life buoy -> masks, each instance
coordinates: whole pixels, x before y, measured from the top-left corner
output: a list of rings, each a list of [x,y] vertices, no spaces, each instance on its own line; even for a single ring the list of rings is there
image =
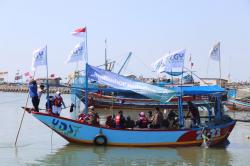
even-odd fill
[[[99,134],[94,138],[93,142],[94,144],[99,146],[104,145],[108,144],[107,143],[107,137],[106,136],[102,134]]]

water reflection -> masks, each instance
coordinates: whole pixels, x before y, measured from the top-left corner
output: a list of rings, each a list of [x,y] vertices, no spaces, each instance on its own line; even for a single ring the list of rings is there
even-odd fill
[[[185,165],[230,165],[229,161],[231,157],[225,148],[211,148],[199,147],[165,148],[134,148],[112,147],[82,146],[71,144],[69,144],[60,149],[57,149],[54,153],[46,155],[43,159],[36,160],[37,165],[104,165],[118,166],[123,165]]]

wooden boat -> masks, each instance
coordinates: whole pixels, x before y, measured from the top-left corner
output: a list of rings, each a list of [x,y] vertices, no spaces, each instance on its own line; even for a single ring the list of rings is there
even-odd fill
[[[177,97],[173,97],[168,103],[160,103],[159,101],[147,98],[129,98],[118,96],[103,95],[102,93],[98,93],[91,92],[88,96],[88,101],[89,105],[93,105],[96,108],[110,109],[112,106],[112,109],[120,109],[125,110],[123,109],[130,110],[152,110],[157,107],[161,108],[162,109],[177,109],[178,105],[178,99]],[[208,100],[208,96],[192,96],[188,95],[190,96],[183,96],[183,100],[184,102],[191,101],[196,102],[196,104],[200,105],[204,104],[203,101],[207,101]],[[79,99],[84,103],[85,103],[85,94],[84,90],[78,90],[76,94]],[[183,87],[184,91],[189,89],[193,87]],[[186,108],[186,102],[183,106],[185,110]]]
[[[136,146],[140,147],[161,146],[201,146],[206,137],[210,139],[206,141],[211,147],[220,143],[226,140],[231,132],[235,125],[236,121],[232,120],[229,118],[219,121],[212,121],[205,127],[200,127],[188,129],[183,128],[183,129],[170,130],[162,129],[124,129],[108,128],[104,126],[93,126],[86,124],[81,123],[78,121],[62,117],[55,116],[50,114],[31,111],[31,114],[36,118],[61,136],[68,141],[72,143],[83,144],[105,145],[116,146]],[[24,109],[30,112],[30,109],[26,108]]]
[[[250,102],[248,100],[244,99],[229,99],[225,104],[227,108],[231,111],[236,111],[234,110],[241,111],[250,111]]]
[[[27,112],[31,112],[33,116],[71,143],[100,145],[119,146],[136,146],[140,147],[161,146],[199,146],[204,142],[211,146],[217,145],[223,142],[228,138],[236,123],[236,121],[225,115],[223,115],[221,108],[221,95],[224,91],[224,89],[217,86],[195,87],[191,87],[185,90],[181,87],[171,90],[167,90],[138,82],[134,82],[118,75],[86,64],[87,76],[91,79],[105,83],[110,86],[118,87],[122,88],[127,87],[135,91],[143,94],[147,96],[152,96],[152,99],[156,100],[157,98],[162,101],[166,101],[166,99],[170,99],[175,95],[178,99],[178,109],[177,107],[178,115],[178,123],[176,128],[162,128],[154,129],[148,128],[144,129],[136,128],[131,129],[127,128],[123,129],[116,128],[112,128],[102,125],[95,126],[83,123],[67,118],[56,116],[46,113],[35,112],[28,108],[24,108]],[[195,96],[204,95],[212,95],[217,101],[214,107],[214,119],[212,116],[211,107],[208,102],[207,108],[208,114],[208,120],[198,125],[192,127],[185,125],[185,122],[183,108],[183,96],[189,96],[197,95]],[[88,103],[85,104],[89,107]]]

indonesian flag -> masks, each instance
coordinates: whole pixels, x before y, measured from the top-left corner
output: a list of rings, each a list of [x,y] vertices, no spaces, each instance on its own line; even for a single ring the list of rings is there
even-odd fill
[[[30,73],[29,72],[25,72],[24,75],[26,77],[30,76]]]
[[[75,30],[71,33],[73,36],[80,37],[85,37],[86,36],[87,28],[85,27],[83,28],[79,28]]]

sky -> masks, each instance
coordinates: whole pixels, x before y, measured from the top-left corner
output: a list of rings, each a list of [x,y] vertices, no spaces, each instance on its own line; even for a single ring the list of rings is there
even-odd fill
[[[8,79],[11,81],[18,69],[22,73],[31,71],[32,52],[36,49],[47,45],[48,49],[48,65],[49,73],[52,73],[63,78],[75,70],[77,65],[75,63],[65,64],[67,57],[76,44],[80,42],[80,38],[73,37],[70,33],[77,28],[86,26],[88,33],[88,52],[89,64],[97,66],[104,63],[104,59],[105,39],[107,39],[107,51],[108,59],[117,61],[114,72],[117,72],[121,66],[129,52],[132,51],[133,54],[123,74],[133,74],[138,76],[151,77],[157,77],[157,74],[152,72],[150,65],[159,58],[170,52],[182,49],[186,49],[186,59],[185,66],[190,67],[188,59],[191,54],[194,65],[193,69],[198,77],[219,77],[219,63],[209,59],[209,51],[216,42],[221,42],[221,56],[222,78],[228,78],[229,72],[232,81],[241,81],[250,80],[250,0],[202,0],[171,0],[89,0],[44,0],[40,1],[28,0],[0,0],[0,20],[1,24],[0,33],[0,71],[9,71]],[[46,67],[39,67],[36,72],[36,77],[46,77]],[[78,68],[83,68],[84,61],[78,65]]]

